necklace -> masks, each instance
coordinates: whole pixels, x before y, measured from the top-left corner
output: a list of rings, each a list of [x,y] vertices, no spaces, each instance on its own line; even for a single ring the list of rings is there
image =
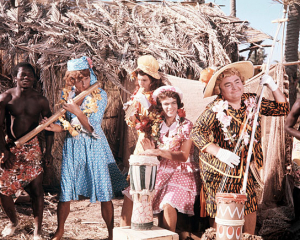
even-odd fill
[[[249,120],[249,126],[246,122],[247,117],[250,113],[250,115],[249,119],[251,120],[253,114],[256,107],[256,101],[254,97],[250,97],[244,101],[245,107],[246,105],[245,115],[243,121],[237,119],[233,114],[232,115],[228,109],[228,101],[221,100],[216,102],[215,103],[212,108],[212,110],[216,113],[216,117],[219,122],[220,122],[221,128],[225,137],[224,141],[225,140],[231,143],[235,141],[236,136],[237,135],[232,133],[230,129],[231,120],[233,119],[237,122],[241,124],[239,134],[239,136],[242,135],[244,145],[248,145],[250,137],[247,130],[251,130],[251,123]],[[244,132],[242,132],[243,127],[246,123],[248,125],[247,126]]]
[[[97,100],[101,100],[102,99],[101,95],[101,91],[100,89],[96,89],[89,95],[85,98],[80,108],[84,114],[89,118],[92,113],[96,113],[98,110]],[[65,116],[63,116],[59,118],[59,120],[62,124],[64,130],[68,130],[70,134],[74,137],[78,135],[82,128],[82,126],[78,120],[78,124],[71,125],[71,124],[68,120],[67,121]],[[63,90],[61,102],[65,103],[70,99],[74,98],[76,94],[75,93],[75,89],[67,88],[63,88]]]

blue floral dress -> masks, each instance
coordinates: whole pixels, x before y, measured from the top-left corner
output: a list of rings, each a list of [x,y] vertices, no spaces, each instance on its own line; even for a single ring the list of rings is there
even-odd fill
[[[96,99],[98,110],[87,115],[90,124],[95,131],[91,134],[82,127],[78,130],[79,134],[74,137],[68,132],[64,142],[63,150],[61,176],[61,190],[60,201],[64,202],[72,200],[78,200],[78,195],[89,197],[91,202],[99,201],[102,202],[110,201],[114,197],[114,193],[121,191],[128,185],[124,177],[121,173],[117,166],[114,158],[105,135],[101,127],[102,120],[107,103],[107,95],[105,91],[100,88],[101,100]],[[65,118],[73,126],[81,125],[75,114],[67,112]],[[84,99],[84,100],[80,107],[82,111],[84,110],[89,103],[89,99],[91,99],[91,94]],[[73,90],[69,95],[68,99],[75,97],[75,93]]]

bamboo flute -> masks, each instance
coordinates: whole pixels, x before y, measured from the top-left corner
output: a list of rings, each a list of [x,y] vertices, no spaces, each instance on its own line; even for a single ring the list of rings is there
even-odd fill
[[[39,125],[34,129],[16,141],[15,140],[15,144],[18,148],[19,147],[35,136],[43,130],[50,124],[57,120],[60,117],[67,111],[61,107],[57,112],[48,119],[47,122],[44,123]],[[99,87],[99,82],[97,82],[89,87],[88,89],[82,92],[73,99],[75,103],[77,103],[84,99],[84,98],[95,90]]]

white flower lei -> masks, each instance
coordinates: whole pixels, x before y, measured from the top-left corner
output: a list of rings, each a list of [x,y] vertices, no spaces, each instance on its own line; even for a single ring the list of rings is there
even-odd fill
[[[212,108],[213,112],[217,113],[216,114],[216,117],[219,121],[223,132],[225,137],[225,140],[230,142],[231,143],[235,141],[236,134],[232,135],[231,131],[227,128],[230,127],[232,117],[227,115],[224,111],[226,110],[227,112],[228,108],[228,101],[225,101],[221,100],[216,102]],[[249,98],[244,101],[244,102],[246,106],[246,111],[247,117],[250,113],[249,119],[250,119],[249,123],[251,126],[251,120],[256,107],[256,99],[253,97],[249,97]],[[246,146],[248,145],[250,139],[250,135],[248,133],[246,128],[243,133],[242,137]]]

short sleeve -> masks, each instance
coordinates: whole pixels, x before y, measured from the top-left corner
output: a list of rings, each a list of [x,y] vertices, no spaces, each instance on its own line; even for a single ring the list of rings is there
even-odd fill
[[[90,125],[93,129],[94,130],[92,134],[95,137],[99,136],[99,135],[101,131],[101,123],[104,115],[105,109],[107,105],[107,94],[104,90],[100,89],[101,91],[101,100],[97,100],[97,104],[98,108],[97,112],[93,112],[88,118],[89,123]]]
[[[288,114],[289,112],[289,103],[287,102],[279,102],[268,100],[264,98],[263,98],[261,103],[261,107],[260,111],[262,115],[269,116],[283,116]]]
[[[61,100],[59,101],[64,102],[66,102],[67,97],[68,99],[69,94],[74,97],[75,93],[74,95],[73,92],[65,92],[65,89],[64,88],[61,92],[61,96],[60,98]],[[58,119],[58,121],[57,119],[54,123],[61,126],[62,128],[63,126],[62,122]],[[67,114],[67,112],[63,115],[63,116]]]
[[[185,119],[182,125],[182,134],[181,138],[184,140],[186,140],[190,139],[190,134],[193,127],[193,123],[190,120],[186,119]]]

